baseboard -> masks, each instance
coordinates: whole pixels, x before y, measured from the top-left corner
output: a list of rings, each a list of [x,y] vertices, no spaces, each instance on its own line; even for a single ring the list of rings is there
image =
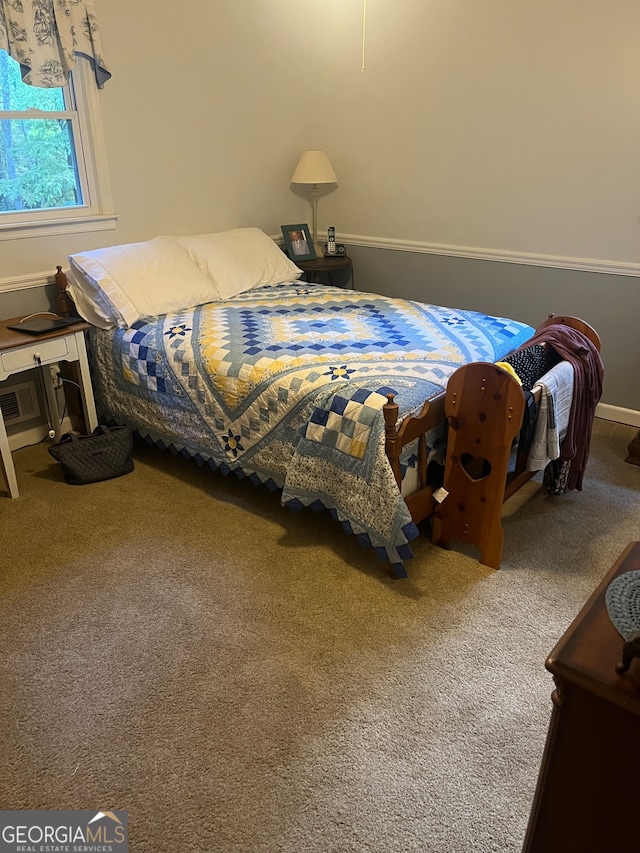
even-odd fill
[[[27,446],[38,444],[46,438],[49,430],[48,425],[44,424],[38,424],[35,426],[29,427],[8,435],[9,448],[12,452]]]
[[[596,412],[596,417],[607,420],[636,427],[640,427],[640,411],[633,410],[608,404],[599,403],[597,407]]]

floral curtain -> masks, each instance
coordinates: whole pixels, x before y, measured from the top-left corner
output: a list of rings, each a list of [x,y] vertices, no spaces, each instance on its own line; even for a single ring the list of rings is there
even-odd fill
[[[22,80],[29,85],[44,88],[60,87],[67,84],[77,56],[84,56],[92,63],[99,89],[111,76],[102,56],[102,47],[93,4],[90,0],[0,0],[0,47],[21,64]]]

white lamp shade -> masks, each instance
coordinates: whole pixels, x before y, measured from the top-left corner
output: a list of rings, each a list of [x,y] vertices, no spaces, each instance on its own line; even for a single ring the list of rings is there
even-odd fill
[[[337,183],[337,177],[325,152],[320,150],[311,150],[303,153],[294,172],[291,183],[306,184],[316,184]]]

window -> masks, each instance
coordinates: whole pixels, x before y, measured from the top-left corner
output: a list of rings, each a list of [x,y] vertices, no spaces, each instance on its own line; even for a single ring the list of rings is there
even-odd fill
[[[48,234],[74,230],[91,230],[114,227],[115,219],[110,212],[111,207],[94,85],[83,70],[83,62],[77,62],[69,85],[62,88],[45,89],[28,86],[22,82],[19,64],[0,49],[0,235],[15,237],[15,229],[29,229],[29,236],[36,235],[37,229]]]

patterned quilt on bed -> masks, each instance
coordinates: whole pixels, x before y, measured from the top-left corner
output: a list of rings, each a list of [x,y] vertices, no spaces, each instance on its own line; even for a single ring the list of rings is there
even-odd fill
[[[132,426],[141,436],[184,455],[282,491],[282,503],[290,508],[329,509],[347,531],[356,535],[403,574],[402,562],[412,555],[408,544],[418,533],[402,498],[384,451],[383,405],[389,391],[395,392],[401,418],[420,409],[424,401],[441,392],[453,370],[468,361],[498,361],[530,337],[534,329],[517,321],[331,287],[300,282],[253,289],[228,301],[205,304],[187,312],[141,321],[127,330],[91,330],[90,351],[100,417]]]

